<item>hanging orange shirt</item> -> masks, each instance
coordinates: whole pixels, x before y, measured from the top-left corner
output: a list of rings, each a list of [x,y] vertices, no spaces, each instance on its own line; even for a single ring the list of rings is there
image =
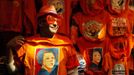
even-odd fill
[[[109,33],[110,37],[119,36],[127,36],[132,34],[132,30],[134,22],[133,13],[129,8],[128,5],[129,7],[129,0],[121,1],[118,2],[114,0],[106,0],[106,5],[107,9],[106,9],[110,15],[109,25],[108,26],[108,35]]]
[[[118,37],[114,37],[107,40],[109,40],[106,46],[106,50],[109,51],[104,55],[103,62],[103,68],[105,72],[107,72],[108,75],[111,75],[117,73],[121,73],[123,75],[128,75],[129,72],[128,69],[127,61],[130,55],[133,44],[132,46],[132,39],[131,37],[127,38],[129,37],[123,37],[124,36],[117,38]]]
[[[132,47],[133,46],[132,43],[132,33],[133,19],[132,14],[133,14],[128,8],[129,0],[119,0],[121,1],[113,0],[106,0],[106,8],[108,9],[106,9],[110,15],[110,19],[108,23],[109,23],[107,29],[109,39],[108,42],[106,50],[109,52],[105,54],[107,55],[104,55],[103,67],[105,71],[109,75],[111,75],[117,73],[123,75],[128,75],[128,68],[127,61],[130,56]]]
[[[23,25],[25,29],[25,33],[29,34],[33,34],[36,33],[36,11],[35,4],[33,0],[0,0],[0,11],[1,9],[0,16],[0,32],[6,31],[21,32],[22,30]]]
[[[113,58],[110,53],[106,53],[103,59],[103,66],[105,73],[105,75],[115,75],[113,74],[117,75],[115,74],[125,75],[129,75],[128,72],[127,62],[127,58],[118,59],[117,61],[117,59],[113,59]]]
[[[90,41],[90,42],[81,37],[77,43],[78,47],[79,47],[80,51],[82,54],[86,62],[86,64],[87,72],[91,71],[92,72],[94,71],[92,71],[88,69],[90,66],[92,62],[92,54],[90,54],[94,52],[91,50],[96,49],[100,49],[102,53],[101,56],[102,54],[101,58],[103,59],[103,55],[105,54],[106,50],[106,40],[93,42]],[[100,68],[100,73],[102,74],[103,73]],[[101,59],[101,61],[102,61],[102,60]]]
[[[76,23],[76,27],[78,27],[80,32],[81,33],[77,33],[82,35],[77,37],[79,38],[76,38],[76,43],[81,53],[85,59],[86,61],[86,66],[89,67],[90,67],[90,65],[92,61],[90,53],[91,53],[92,49],[98,49],[102,50],[102,56],[104,52],[105,54],[105,48],[106,40],[105,42],[106,36],[106,28],[108,23],[109,17],[109,15],[104,9],[103,1],[101,0],[96,0],[92,5],[88,4],[88,2],[89,1],[90,4],[91,1],[89,0],[84,0],[80,0],[80,5],[82,9],[82,12],[79,12],[74,15],[73,18]],[[89,70],[87,69],[87,71],[91,71]]]

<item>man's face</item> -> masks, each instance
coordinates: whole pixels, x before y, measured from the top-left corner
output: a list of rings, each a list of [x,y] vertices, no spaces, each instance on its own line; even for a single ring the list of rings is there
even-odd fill
[[[57,23],[59,19],[55,17],[52,15],[45,15],[47,16],[43,16],[43,17],[39,19],[39,25],[40,35],[43,37],[53,37],[54,34],[57,33],[59,26]]]
[[[53,68],[54,64],[55,66],[55,60],[56,62],[54,54],[51,52],[47,53],[44,53],[43,60],[43,64],[45,67],[50,69]]]
[[[47,23],[48,23],[50,32],[55,33],[57,32],[59,27],[57,23],[58,19],[56,17],[49,15],[46,17]]]

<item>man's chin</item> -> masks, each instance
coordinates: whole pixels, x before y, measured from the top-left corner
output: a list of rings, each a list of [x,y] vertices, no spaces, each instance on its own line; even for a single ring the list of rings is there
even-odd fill
[[[54,34],[58,32],[56,31],[50,31]]]

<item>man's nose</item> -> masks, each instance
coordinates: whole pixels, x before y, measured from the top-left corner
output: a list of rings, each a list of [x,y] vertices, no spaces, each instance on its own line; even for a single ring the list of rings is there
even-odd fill
[[[55,27],[58,25],[54,24],[52,25]]]
[[[54,24],[57,25],[57,21],[54,21]]]

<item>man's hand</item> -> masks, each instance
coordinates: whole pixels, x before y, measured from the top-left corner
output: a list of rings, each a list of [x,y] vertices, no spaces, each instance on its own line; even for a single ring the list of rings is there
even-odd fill
[[[24,44],[24,40],[25,40],[23,36],[17,36],[13,38],[7,43],[7,47],[14,48],[15,48]]]

